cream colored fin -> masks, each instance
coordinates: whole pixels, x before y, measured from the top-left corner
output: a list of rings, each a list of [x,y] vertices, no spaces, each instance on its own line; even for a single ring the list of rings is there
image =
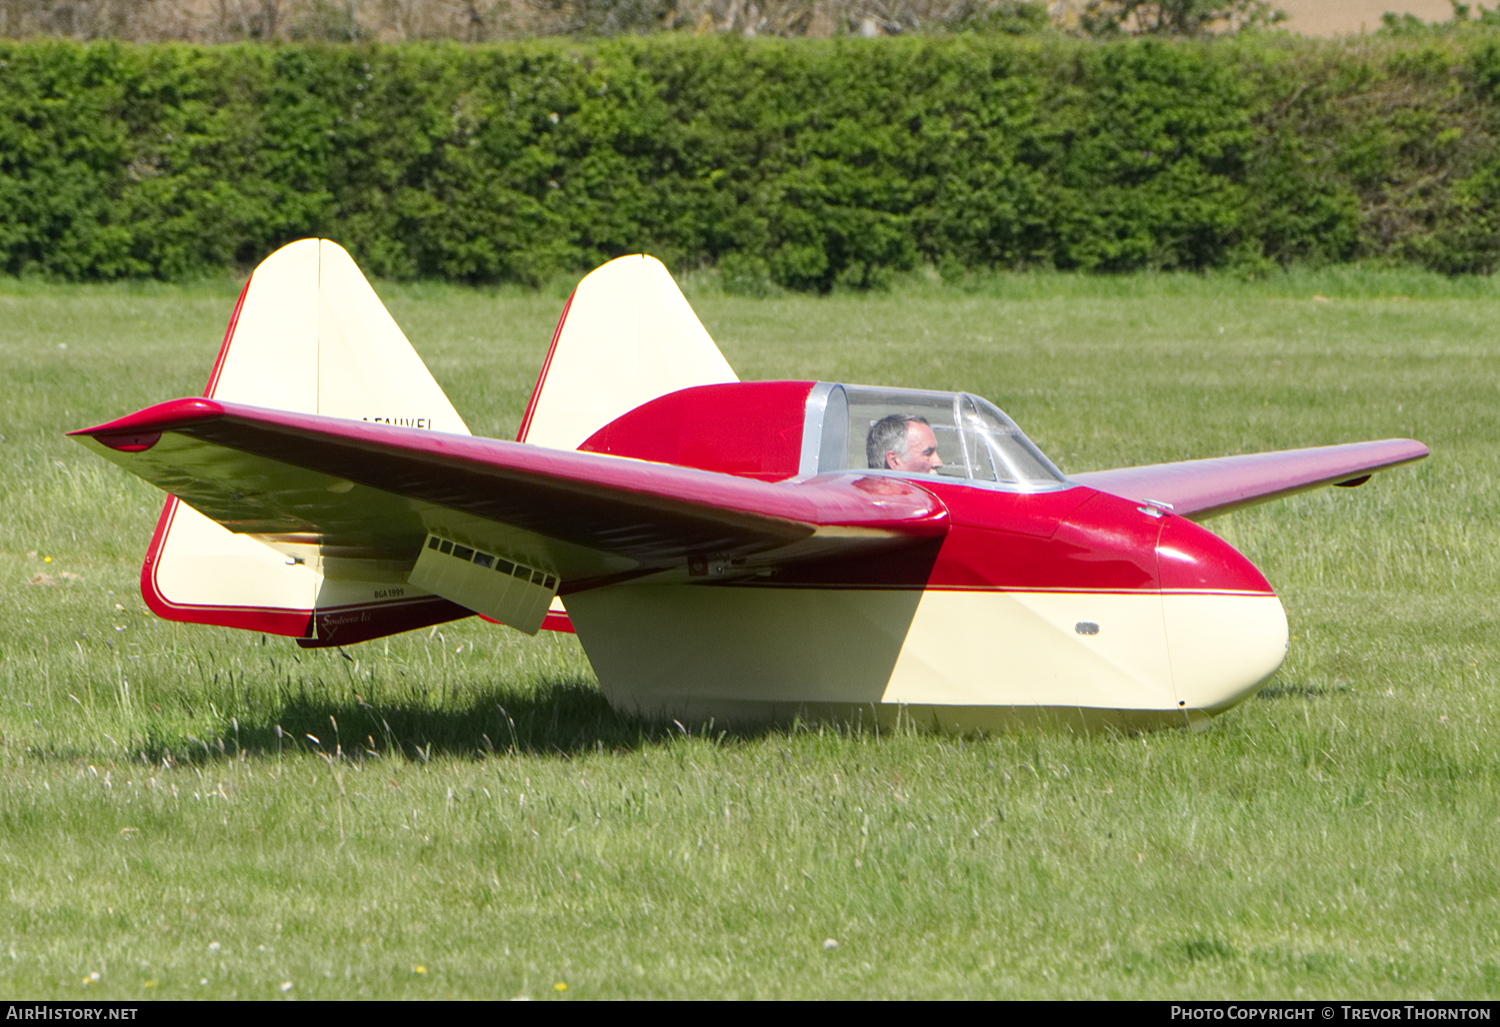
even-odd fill
[[[651,256],[635,255],[617,259],[592,272],[579,283],[564,314],[520,432],[520,441],[557,449],[575,449],[600,428],[645,402],[686,387],[739,381],[664,266]]]
[[[216,367],[205,391],[205,397],[303,413],[317,412],[318,363],[317,358],[318,316],[319,240],[304,240],[282,248],[257,267],[246,286],[236,316],[225,337]]]
[[[321,578],[315,567],[292,563],[282,554],[249,536],[234,534],[187,505],[168,501],[159,550],[141,584],[162,614],[164,610],[217,610],[228,607],[272,611],[311,611]],[[230,622],[237,626],[242,622],[230,615]]]
[[[466,425],[347,252],[334,243],[320,239],[317,331],[318,413],[325,416],[374,421],[459,434],[470,434]]]
[[[306,239],[285,246],[262,262],[247,283],[205,394],[210,398],[274,409],[398,425],[468,435],[466,425],[347,252],[329,240]],[[297,562],[252,538],[237,535],[186,507],[168,506],[143,581],[158,608],[174,618],[246,626],[247,610],[298,615],[358,603],[379,607],[392,592],[389,572],[354,559],[326,563],[315,550]],[[415,598],[410,589],[399,591],[403,602]]]
[[[308,239],[288,245],[269,257],[254,271],[206,395],[217,399],[276,409],[359,420],[375,420],[468,435],[467,427],[347,252],[333,241]]]

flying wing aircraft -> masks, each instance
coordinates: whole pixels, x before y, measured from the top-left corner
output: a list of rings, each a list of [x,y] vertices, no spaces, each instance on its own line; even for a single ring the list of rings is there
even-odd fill
[[[350,644],[477,613],[525,632],[573,629],[615,707],[692,723],[828,718],[867,723],[899,719],[949,732],[989,730],[1040,718],[1078,725],[1197,725],[1254,693],[1282,662],[1288,642],[1285,614],[1270,585],[1251,563],[1197,520],[1330,483],[1348,486],[1429,452],[1415,440],[1391,440],[1065,475],[996,407],[976,395],[805,381],[739,382],[663,266],[648,256],[621,257],[583,279],[566,305],[515,442],[474,437],[348,255],[333,242],[304,239],[267,258],[244,287],[203,398],[176,399],[72,435],[89,448],[170,493],[141,572],[145,600],[161,617],[289,635],[308,647]]]

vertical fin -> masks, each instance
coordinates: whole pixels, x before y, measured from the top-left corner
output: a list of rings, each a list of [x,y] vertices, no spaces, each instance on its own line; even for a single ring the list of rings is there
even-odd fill
[[[289,244],[266,259],[246,282],[204,396],[262,407],[465,434],[469,430],[346,251],[331,241],[310,239]],[[327,566],[315,546],[290,556],[246,535],[235,535],[173,497],[166,503],[142,571],[142,590],[149,607],[165,618],[291,635],[325,644],[341,644],[466,616],[470,611],[405,585],[405,573],[346,559]],[[378,599],[397,583],[400,597]]]
[[[690,386],[735,382],[739,380],[660,261],[648,256],[636,255],[616,259],[583,278],[565,308],[518,434],[519,441],[560,449],[574,449],[604,425],[649,400]]]

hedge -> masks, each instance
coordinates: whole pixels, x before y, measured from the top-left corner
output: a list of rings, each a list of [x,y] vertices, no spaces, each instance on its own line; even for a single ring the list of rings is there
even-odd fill
[[[813,290],[868,286],[924,262],[948,271],[1031,266],[1106,271],[1248,267],[1372,258],[1488,273],[1500,258],[1500,167],[1496,161],[1500,34],[1478,31],[1426,38],[1312,42],[1269,36],[1202,42],[1131,40],[1103,44],[1057,38],[950,37],[779,41],[668,37],[589,43],[223,46],[0,41],[0,271],[77,280],[138,276],[176,278],[249,265],[291,239],[320,234],[343,242],[367,270],[386,277],[536,283],[629,252],[653,252],[675,267],[718,265],[731,284]]]

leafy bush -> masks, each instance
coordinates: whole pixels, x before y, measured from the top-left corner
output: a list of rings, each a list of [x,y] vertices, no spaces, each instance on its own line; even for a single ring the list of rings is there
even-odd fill
[[[1448,271],[1491,271],[1500,255],[1494,125],[1500,89],[1500,41],[1480,30],[1447,36],[1319,43],[1256,36],[1202,44],[1145,40],[1095,44],[1046,35],[971,34],[909,39],[778,41],[670,37],[591,44],[215,47],[0,41],[0,271],[78,279],[149,275],[174,278],[253,263],[284,242],[316,233],[339,239],[375,274],[534,283],[632,251],[650,251],[678,267],[718,265],[736,290],[867,288],[922,262],[950,270],[1036,266],[1098,270],[1243,267],[1370,258],[1407,261]]]

